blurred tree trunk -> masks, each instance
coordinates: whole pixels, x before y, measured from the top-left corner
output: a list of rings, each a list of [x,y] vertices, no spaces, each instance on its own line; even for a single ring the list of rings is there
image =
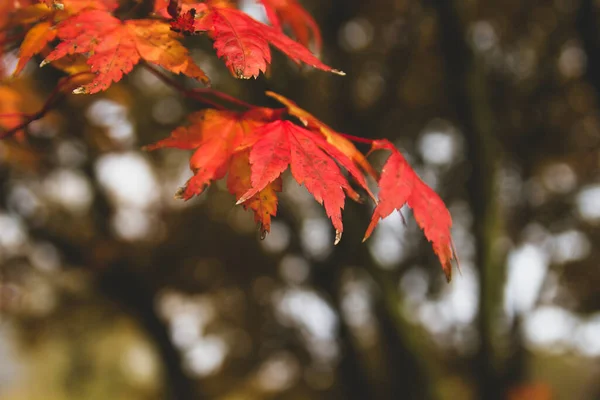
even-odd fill
[[[369,396],[359,398],[394,400],[399,398],[421,400],[436,398],[436,374],[433,367],[434,357],[427,350],[427,344],[423,344],[418,340],[419,328],[408,323],[401,314],[401,301],[397,287],[397,274],[386,274],[377,267],[369,252],[367,244],[353,243],[361,234],[368,221],[367,215],[355,205],[348,205],[346,214],[353,214],[351,218],[346,218],[345,233],[347,239],[336,246],[334,256],[325,264],[316,268],[320,272],[315,283],[333,296],[337,301],[341,301],[339,273],[347,266],[359,265],[374,280],[378,290],[374,293],[373,310],[378,322],[377,348],[383,353],[376,368],[369,368],[363,363],[363,381],[368,382]],[[343,318],[341,311],[339,315]]]
[[[179,351],[175,348],[165,325],[158,317],[155,310],[155,293],[143,283],[144,279],[129,271],[125,263],[117,263],[101,274],[98,281],[100,292],[106,295],[111,300],[117,303],[124,311],[128,313],[144,328],[144,332],[151,338],[159,353],[166,380],[167,399],[176,400],[201,400],[206,397],[196,388],[194,380],[186,374],[183,368]]]
[[[598,29],[598,17],[594,0],[582,0],[577,15],[576,25],[587,59],[587,67],[586,69],[587,79],[594,88],[596,93],[597,99],[600,99],[600,29]]]
[[[446,79],[449,101],[453,104],[457,122],[465,137],[467,148],[467,158],[471,165],[471,175],[468,182],[468,194],[473,214],[476,245],[476,263],[479,273],[479,312],[477,325],[480,337],[480,347],[475,360],[474,373],[477,380],[478,398],[487,400],[502,399],[508,382],[504,382],[502,362],[494,342],[496,338],[495,326],[499,321],[502,302],[502,290],[504,283],[504,264],[502,258],[494,254],[493,245],[500,229],[499,206],[496,193],[496,178],[499,161],[499,143],[496,137],[494,117],[487,92],[488,88],[483,67],[466,42],[465,18],[462,18],[456,1],[446,0],[431,0],[438,14],[441,52],[445,65]]]

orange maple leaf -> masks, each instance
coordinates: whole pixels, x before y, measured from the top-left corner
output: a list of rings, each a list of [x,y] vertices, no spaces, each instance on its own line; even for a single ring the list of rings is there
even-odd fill
[[[296,40],[308,48],[312,39],[317,53],[320,52],[322,45],[322,39],[319,27],[311,15],[295,0],[258,0],[264,6],[267,16],[273,27],[281,31],[283,30],[283,26],[289,26]]]
[[[0,47],[0,59],[2,59],[4,54],[5,48],[9,47],[7,45],[10,40],[10,30],[15,27],[16,22],[13,14],[21,9],[29,6],[35,0],[24,0],[20,2],[2,0],[4,1],[0,1],[0,43],[3,43]],[[4,63],[0,62],[0,78],[2,78],[5,72]]]
[[[36,54],[42,51],[48,43],[55,39],[57,31],[52,28],[52,24],[48,21],[44,21],[34,26],[27,32],[19,51],[19,59],[13,75],[19,74],[23,69],[29,60]]]
[[[117,82],[135,66],[141,59],[160,66],[174,73],[182,73],[208,84],[209,79],[190,57],[186,48],[176,39],[176,35],[165,22],[144,19],[121,21],[104,10],[86,10],[59,23],[57,36],[63,41],[46,58],[44,63],[54,61],[70,54],[91,54],[87,61],[96,77],[92,82],[77,89],[73,93],[95,93],[107,89],[113,82]]]
[[[195,25],[196,31],[206,31],[215,40],[214,45],[218,56],[224,59],[226,65],[234,76],[246,79],[259,76],[260,72],[266,72],[267,65],[271,63],[271,54],[269,45],[273,45],[297,63],[304,63],[319,69],[341,75],[345,74],[326,65],[302,45],[286,36],[279,30],[255,20],[243,12],[233,8],[209,6],[206,11],[201,17],[196,19]]]
[[[379,202],[373,213],[372,219],[364,237],[363,241],[369,237],[380,219],[387,217],[395,210],[399,211],[406,204],[411,208],[418,225],[423,230],[428,241],[432,243],[433,249],[439,259],[447,279],[451,281],[452,269],[451,260],[456,257],[451,237],[450,229],[452,224],[452,220],[449,212],[445,205],[438,195],[421,180],[398,150],[388,140],[375,140],[372,147],[373,150],[384,149],[392,153],[384,165],[379,183],[380,190],[379,195]]]
[[[253,196],[241,203],[244,208],[253,210],[255,222],[260,224],[261,238],[265,237],[266,233],[270,232],[271,222],[271,217],[276,215],[278,203],[277,193],[282,191],[282,178],[278,177]],[[236,196],[238,200],[247,192],[252,188],[251,179],[251,168],[249,160],[250,150],[244,150],[236,153],[231,159],[227,180],[227,185],[229,192]]]
[[[245,112],[222,111],[209,109],[190,114],[190,126],[176,128],[171,136],[145,148],[149,150],[165,147],[184,149],[196,149],[190,160],[190,167],[194,174],[179,192],[177,196],[187,200],[196,195],[200,195],[211,182],[222,178],[229,172],[227,184],[229,190],[238,199],[251,188],[250,177],[249,150],[242,145],[245,138],[259,128],[277,117],[276,110],[264,108],[255,108]],[[249,197],[242,202],[245,208],[253,209],[255,216],[255,220],[261,224],[261,230],[263,235],[270,230],[271,216],[276,215],[277,205],[276,192],[281,191],[281,180],[268,185],[254,196]]]
[[[190,178],[179,194],[185,201],[196,195],[200,195],[212,181],[223,178],[227,171],[227,166],[235,148],[241,141],[244,134],[243,115],[232,111],[221,111],[209,109],[194,113],[190,117],[191,125],[186,127],[180,127],[173,131],[170,137],[160,141],[153,145],[145,147],[148,151],[163,147],[173,147],[183,149],[196,149],[190,160],[190,169],[194,172],[194,176]]]
[[[42,52],[51,41],[55,39],[57,35],[57,31],[54,27],[54,23],[61,21],[85,9],[92,9],[106,11],[112,11],[118,7],[118,0],[40,0],[41,4],[33,4],[21,7],[14,16],[13,22],[24,25],[34,24],[27,32],[19,50],[19,59],[15,70],[13,76],[18,75],[23,69],[29,60],[35,55]]]
[[[227,185],[230,192],[236,196],[237,203],[254,211],[255,220],[260,223],[263,235],[270,230],[271,217],[277,212],[277,193],[282,190],[281,174],[289,165],[293,176],[298,183],[305,186],[318,202],[323,205],[336,230],[336,243],[340,240],[343,229],[341,213],[346,195],[357,201],[359,196],[351,187],[336,162],[360,176],[360,172],[348,157],[324,139],[321,135],[281,119],[281,110],[262,108],[254,108],[245,112],[205,110],[192,114],[189,126],[176,128],[169,137],[145,148],[149,150],[165,147],[196,150],[190,160],[190,167],[194,174],[176,195],[186,200],[202,193],[211,182],[221,179],[229,172]]]

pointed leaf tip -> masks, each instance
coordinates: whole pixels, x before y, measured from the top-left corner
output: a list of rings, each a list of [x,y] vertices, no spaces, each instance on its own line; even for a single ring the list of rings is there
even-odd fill
[[[268,232],[261,226],[260,240],[265,240],[267,236]]]
[[[452,279],[452,260],[453,259],[449,258],[442,264],[442,268],[444,272],[446,279],[447,283],[450,283]],[[460,268],[459,271],[460,273]]]
[[[240,205],[248,200],[248,199],[254,195],[254,194],[249,195],[247,194],[246,194],[241,197],[240,198],[235,204],[236,205]]]
[[[341,240],[342,235],[342,231],[338,230],[336,230],[335,241],[334,240],[334,245],[337,245]]]
[[[184,186],[178,188],[174,195],[174,199],[179,200],[184,199],[184,194],[186,190],[186,187]]]

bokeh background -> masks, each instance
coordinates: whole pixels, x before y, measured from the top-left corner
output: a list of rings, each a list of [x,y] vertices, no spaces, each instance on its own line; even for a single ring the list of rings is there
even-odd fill
[[[187,38],[194,55],[218,89],[255,104],[275,106],[263,93],[269,89],[289,97],[339,131],[369,138],[387,138],[395,142],[419,173],[446,201],[454,218],[453,234],[463,271],[448,285],[434,255],[408,210],[403,210],[407,226],[397,213],[384,220],[368,242],[360,244],[373,206],[348,204],[344,213],[345,233],[340,245],[333,247],[333,231],[320,206],[288,177],[272,233],[262,242],[252,219],[218,183],[189,203],[173,199],[174,192],[190,175],[187,151],[169,150],[145,153],[139,148],[163,137],[204,105],[187,99],[140,68],[106,92],[95,96],[71,96],[46,117],[30,125],[28,142],[0,141],[0,398],[4,400],[121,399],[512,399],[600,399],[600,387],[600,3],[592,0],[369,0],[303,1],[318,22],[324,35],[323,60],[348,74],[344,78],[316,71],[300,70],[278,53],[268,79],[235,81],[215,56],[207,37]],[[21,79],[3,84],[18,91],[24,111],[37,111],[62,73],[31,63]],[[253,1],[243,1],[242,7],[260,20],[265,14]],[[370,157],[377,166],[386,161],[383,153]],[[14,52],[3,63],[15,67]]]

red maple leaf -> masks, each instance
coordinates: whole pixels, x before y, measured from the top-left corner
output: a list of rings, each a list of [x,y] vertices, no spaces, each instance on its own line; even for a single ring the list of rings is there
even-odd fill
[[[193,34],[195,31],[194,23],[195,23],[196,9],[191,9],[186,12],[179,15],[170,22],[171,31],[172,30],[176,32],[180,32],[184,34],[189,35]]]
[[[373,213],[372,219],[364,237],[363,241],[369,237],[380,219],[387,217],[395,210],[399,210],[406,204],[410,207],[419,226],[423,230],[426,237],[432,244],[434,251],[439,259],[448,281],[450,281],[452,272],[451,260],[456,256],[453,245],[450,231],[452,220],[449,212],[445,205],[438,195],[421,180],[398,150],[388,140],[376,140],[372,145],[372,150],[384,149],[392,152],[383,168],[379,182],[379,202]]]
[[[276,215],[278,203],[277,193],[282,191],[282,180],[280,176],[254,195],[241,203],[244,208],[253,210],[255,222],[260,223],[261,238],[264,238],[266,233],[270,232],[271,221],[271,217]],[[251,179],[251,168],[249,160],[250,150],[243,150],[234,154],[230,162],[227,180],[227,185],[229,192],[233,194],[239,200],[246,192],[252,188]]]
[[[309,113],[298,106],[297,104],[281,95],[273,92],[267,91],[267,95],[276,99],[286,106],[289,114],[296,117],[306,126],[310,129],[319,132],[323,135],[327,142],[340,151],[349,158],[367,174],[377,180],[379,175],[369,163],[364,155],[356,148],[352,142]],[[343,166],[349,170],[363,188],[370,194],[362,175],[346,165]]]
[[[160,66],[174,73],[182,73],[207,83],[209,78],[192,60],[187,50],[176,38],[176,34],[172,32],[168,23],[145,19],[121,21],[104,10],[86,10],[68,18],[59,24],[57,36],[63,41],[46,58],[45,62],[50,62],[70,54],[91,54],[87,61],[96,77],[92,82],[77,89],[74,93],[95,93],[107,89],[113,82],[117,82],[135,66],[141,59]]]
[[[13,75],[19,74],[23,69],[29,60],[36,54],[42,51],[48,43],[55,39],[57,33],[56,29],[52,29],[52,24],[48,21],[44,21],[34,26],[27,32],[19,51],[19,59]]]
[[[199,31],[206,31],[215,40],[214,45],[218,56],[224,59],[226,65],[235,77],[243,78],[257,77],[260,73],[266,71],[267,65],[271,63],[270,45],[273,45],[297,63],[304,63],[322,70],[344,75],[341,71],[336,70],[323,63],[304,46],[288,37],[277,29],[257,21],[241,11],[227,7],[218,7],[209,5],[206,12],[201,17],[196,19],[195,29]]]
[[[251,176],[252,188],[239,198],[238,204],[242,203],[255,195],[276,179],[290,166],[292,174],[296,181],[305,187],[324,208],[336,231],[335,243],[339,242],[343,229],[341,211],[344,207],[345,191],[351,188],[333,158],[323,151],[319,143],[325,143],[317,134],[287,121],[275,121],[260,128],[255,131],[256,140],[250,152]]]
[[[339,166],[344,167],[359,185],[371,195],[364,176],[372,167],[365,167],[366,160],[344,136],[336,132],[283,96],[268,92],[273,97],[285,104],[289,115],[297,116],[306,128],[282,119],[285,115],[280,109],[253,108],[245,112],[206,110],[191,115],[191,126],[177,128],[170,137],[146,148],[171,147],[196,150],[189,162],[194,175],[178,193],[179,197],[188,199],[203,192],[211,182],[224,178],[228,172],[227,187],[236,197],[237,203],[254,210],[255,220],[260,223],[263,236],[269,231],[272,216],[277,213],[277,192],[282,190],[281,175],[289,167],[295,180],[306,188],[324,208],[336,231],[335,243],[339,242],[343,230],[342,213],[346,196],[358,201],[358,195],[350,186]],[[440,197],[420,179],[398,150],[387,140],[372,141],[372,150],[384,149],[391,152],[379,178],[379,199],[364,239],[368,238],[379,221],[406,204],[412,209],[417,223],[431,243],[449,282],[451,278],[451,260],[456,257],[450,233],[452,222],[449,212]],[[373,171],[371,175],[375,177],[380,175]]]
[[[317,53],[321,52],[322,40],[320,30],[317,24],[311,15],[295,0],[259,0],[264,7],[268,18],[274,28],[282,31],[283,26],[289,26],[296,40],[308,48],[312,38]]]
[[[271,216],[275,216],[277,209],[277,192],[281,191],[281,175],[289,166],[293,176],[298,183],[305,186],[318,202],[323,205],[336,230],[336,243],[340,240],[343,229],[341,213],[346,195],[355,200],[359,197],[340,170],[338,163],[348,170],[364,189],[368,191],[364,178],[351,159],[317,133],[283,120],[281,110],[261,108],[254,108],[246,112],[205,110],[192,114],[189,126],[177,128],[169,137],[145,148],[149,150],[164,147],[196,149],[189,162],[194,175],[178,193],[178,197],[188,199],[203,192],[210,183],[223,178],[229,173],[227,184],[229,191],[236,196],[237,202],[254,211],[256,221],[260,223],[263,233],[269,231]]]

